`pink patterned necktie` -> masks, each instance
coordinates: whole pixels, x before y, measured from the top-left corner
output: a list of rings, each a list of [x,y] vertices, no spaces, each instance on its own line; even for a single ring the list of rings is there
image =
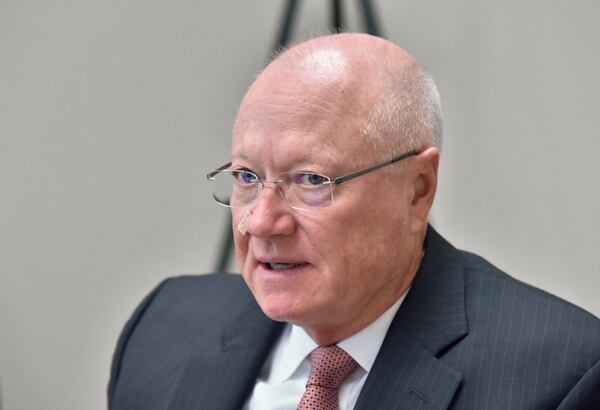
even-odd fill
[[[338,391],[340,386],[343,381],[357,366],[357,362],[347,353],[336,345],[320,346],[310,353],[311,367],[311,373],[306,386],[306,390],[298,406],[298,410],[338,410]]]

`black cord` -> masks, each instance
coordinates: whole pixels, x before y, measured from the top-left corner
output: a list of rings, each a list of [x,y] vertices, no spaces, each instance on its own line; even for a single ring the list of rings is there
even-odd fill
[[[382,37],[381,32],[379,29],[375,15],[370,0],[360,0],[362,8],[364,21],[365,29],[367,33],[375,36]]]
[[[332,10],[332,28],[335,33],[340,33],[343,29],[343,16],[341,0],[331,0]]]
[[[219,250],[217,262],[215,272],[225,272],[227,268],[233,249],[234,242],[233,235],[233,231],[231,223],[231,212],[227,212],[227,218],[225,225],[225,229],[224,233]]]
[[[298,0],[288,0],[287,6],[285,7],[283,15],[282,22],[276,42],[273,48],[273,52],[275,53],[289,44],[290,39],[293,27],[294,19],[298,4]]]

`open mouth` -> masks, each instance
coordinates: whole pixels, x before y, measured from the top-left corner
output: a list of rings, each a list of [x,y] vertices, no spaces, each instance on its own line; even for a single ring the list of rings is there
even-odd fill
[[[275,271],[286,270],[295,269],[308,265],[308,263],[285,263],[271,262],[267,262],[262,264],[269,270]]]

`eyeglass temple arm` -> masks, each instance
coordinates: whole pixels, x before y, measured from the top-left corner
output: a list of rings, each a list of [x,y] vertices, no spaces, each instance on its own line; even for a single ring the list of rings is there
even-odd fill
[[[231,166],[231,162],[229,162],[225,164],[213,171],[208,174],[207,175],[207,179],[211,179],[221,171],[230,167]]]
[[[420,152],[416,150],[412,150],[402,154],[389,160],[385,162],[362,170],[336,178],[332,183],[337,185],[347,181],[371,172],[383,167],[387,166],[402,160],[406,158],[420,154]]]

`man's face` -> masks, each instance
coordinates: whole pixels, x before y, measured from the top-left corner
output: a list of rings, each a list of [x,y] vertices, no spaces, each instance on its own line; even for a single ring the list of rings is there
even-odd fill
[[[410,200],[407,194],[410,184],[403,170],[385,168],[334,187],[334,203],[327,207],[305,211],[290,209],[271,184],[267,183],[257,199],[245,208],[232,208],[237,261],[245,280],[265,314],[275,320],[295,323],[314,333],[339,328],[361,327],[373,320],[401,295],[399,291],[407,286],[407,266],[417,250],[408,234]],[[257,81],[244,100],[234,131],[232,146],[232,169],[250,169],[262,179],[277,180],[280,173],[290,171],[311,171],[334,178],[381,161],[360,134],[360,126],[364,118],[363,108],[347,96],[353,85],[341,80],[326,84],[310,82],[291,82],[286,76],[275,73]],[[247,234],[243,235],[235,228],[247,211],[253,212],[246,224]]]

